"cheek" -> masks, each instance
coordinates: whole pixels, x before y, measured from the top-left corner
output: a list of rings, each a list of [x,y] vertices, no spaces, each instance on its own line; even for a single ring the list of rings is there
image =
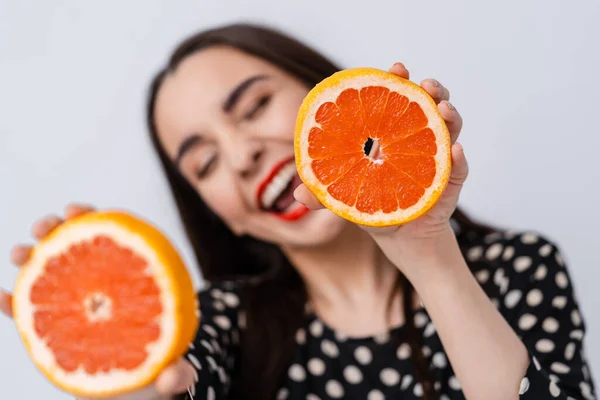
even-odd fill
[[[241,225],[248,215],[248,208],[242,197],[234,184],[221,180],[217,183],[204,185],[199,191],[201,196],[208,207],[218,216],[234,231]]]
[[[273,131],[272,133],[279,135],[285,135],[286,140],[287,139],[293,140],[293,137],[298,110],[304,97],[300,93],[292,92],[281,98],[272,109],[268,117],[268,126],[264,127],[269,131]]]

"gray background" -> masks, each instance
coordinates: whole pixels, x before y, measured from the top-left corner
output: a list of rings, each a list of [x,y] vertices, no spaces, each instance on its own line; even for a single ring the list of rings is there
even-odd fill
[[[435,76],[452,90],[452,100],[466,119],[462,139],[472,171],[460,201],[475,216],[500,226],[538,230],[561,247],[570,269],[589,329],[586,343],[594,374],[600,366],[600,344],[595,338],[600,334],[599,297],[600,236],[598,151],[600,144],[598,111],[600,90],[600,1],[426,1],[262,0],[160,1],[156,0],[100,1],[0,1],[0,252],[7,261],[10,247],[16,242],[30,241],[30,224],[38,217],[51,212],[60,212],[67,201],[87,201],[102,207],[123,207],[132,209],[160,225],[178,245],[193,271],[195,266],[156,159],[149,146],[144,124],[145,93],[151,74],[162,64],[171,48],[188,33],[215,23],[248,19],[285,28],[347,66],[371,66],[385,68],[400,60],[410,68],[414,81]],[[65,399],[70,398],[50,386],[31,364],[9,319],[0,318],[0,399]],[[17,272],[6,261],[0,265],[0,286],[11,289]],[[201,278],[194,271],[197,285]]]

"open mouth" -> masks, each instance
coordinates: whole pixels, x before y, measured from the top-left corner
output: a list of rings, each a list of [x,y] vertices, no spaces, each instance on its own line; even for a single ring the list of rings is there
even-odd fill
[[[293,194],[295,190],[302,182],[297,173],[294,157],[292,157],[282,161],[275,166],[267,178],[261,183],[257,192],[257,198],[260,209],[264,211],[269,212],[285,220],[297,220],[307,213],[308,209],[303,205],[296,201]]]

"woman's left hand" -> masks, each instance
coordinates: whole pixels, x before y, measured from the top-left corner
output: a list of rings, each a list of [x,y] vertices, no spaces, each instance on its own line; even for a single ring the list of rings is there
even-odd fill
[[[421,87],[428,92],[438,105],[438,109],[445,121],[451,136],[452,150],[452,168],[448,184],[444,192],[436,204],[425,214],[419,218],[404,225],[382,228],[362,227],[376,239],[391,236],[409,241],[434,239],[450,229],[449,220],[456,207],[460,192],[468,174],[468,165],[461,145],[457,142],[462,126],[462,118],[453,105],[449,102],[450,94],[446,88],[434,79],[427,79],[421,82]],[[325,208],[308,189],[304,184],[295,189],[295,198],[312,210]],[[389,71],[408,80],[409,72],[402,63],[396,63]]]

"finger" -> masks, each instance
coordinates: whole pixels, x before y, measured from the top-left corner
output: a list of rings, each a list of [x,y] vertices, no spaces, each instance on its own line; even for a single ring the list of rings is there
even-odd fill
[[[442,85],[439,81],[429,78],[431,79],[426,79],[421,82],[421,87],[426,90],[438,105],[442,101],[448,101],[450,97],[449,90]]]
[[[398,62],[397,62],[389,69],[389,73],[390,72],[401,77],[405,79],[410,79],[410,74],[406,67],[402,63]]]
[[[12,308],[12,296],[8,293],[2,290],[0,290],[0,312],[5,315],[11,318],[13,317]]]
[[[54,229],[64,221],[59,217],[54,215],[50,215],[34,223],[32,230],[32,234],[35,238],[39,240],[46,236]]]
[[[96,209],[92,206],[84,204],[72,203],[65,208],[65,217],[66,219],[70,219],[86,213],[94,211]]]
[[[299,185],[294,192],[294,196],[297,201],[303,204],[308,208],[312,210],[316,210],[324,208],[324,207],[318,200],[310,191],[304,184]]]
[[[449,183],[460,186],[463,185],[467,178],[468,174],[468,165],[464,151],[463,146],[459,143],[457,143],[452,146],[452,160],[453,164],[452,169],[450,175]]]
[[[18,266],[22,266],[29,258],[32,251],[33,247],[28,245],[17,245],[12,248],[10,256],[10,261],[14,264]]]
[[[191,387],[197,382],[197,373],[192,365],[187,361],[182,358],[164,370],[159,376],[156,381],[155,386],[158,393],[169,396],[186,392]]]
[[[438,108],[441,114],[444,119],[449,131],[451,139],[452,144],[456,143],[463,126],[463,120],[460,114],[452,104],[447,101],[443,101],[439,104]]]

